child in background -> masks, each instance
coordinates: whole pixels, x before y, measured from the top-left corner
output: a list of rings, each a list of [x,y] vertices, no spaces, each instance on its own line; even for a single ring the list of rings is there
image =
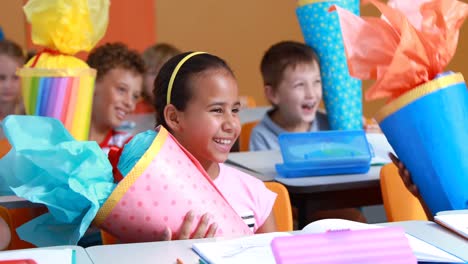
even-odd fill
[[[153,93],[154,83],[155,79],[159,72],[162,66],[172,57],[181,53],[180,50],[169,44],[164,43],[160,43],[149,47],[143,52],[142,57],[145,63],[146,69],[144,80],[144,87],[142,95],[142,100],[137,103],[135,111],[136,114],[153,113],[155,110],[153,106],[154,97]]]
[[[20,80],[16,73],[17,69],[23,66],[25,59],[23,52],[20,46],[12,41],[4,39],[0,41],[0,121],[4,119],[7,115],[14,114],[24,114],[23,102],[22,101]]]
[[[322,87],[319,60],[313,49],[302,43],[291,41],[284,41],[273,45],[267,50],[262,59],[260,67],[264,83],[264,91],[267,98],[271,103],[273,107],[253,130],[250,139],[249,151],[276,150],[280,149],[278,137],[280,133],[291,132],[308,132],[329,130],[327,115],[319,110],[319,105],[322,99]],[[365,218],[360,211],[354,208],[348,208],[335,210],[319,211],[308,216],[308,221],[313,221],[326,218],[342,218],[362,222],[366,222]]]
[[[145,70],[144,62],[140,56],[136,51],[129,50],[127,46],[121,43],[109,43],[97,48],[89,54],[87,62],[89,66],[97,70],[91,124],[90,128],[89,139],[98,142],[103,151],[107,154],[111,147],[122,148],[124,144],[130,140],[132,136],[130,133],[115,130],[125,120],[126,116],[134,111],[137,102],[141,95]]]
[[[264,83],[264,90],[266,97],[273,106],[272,110],[266,113],[264,117],[260,122],[253,130],[250,139],[250,145],[249,147],[251,151],[271,150],[280,150],[278,139],[279,133],[290,132],[304,132],[326,130],[330,129],[326,114],[318,111],[319,105],[322,99],[322,87],[319,62],[318,58],[314,51],[308,46],[299,42],[285,41],[274,45],[267,50],[262,59],[260,67]]]
[[[237,83],[232,71],[222,59],[206,53],[185,53],[176,56],[169,60],[162,68],[155,81],[154,100],[157,122],[163,126],[197,159],[213,181],[216,186],[234,209],[244,220],[255,233],[271,232],[276,230],[272,209],[275,199],[275,194],[268,190],[262,182],[251,176],[223,164],[240,132],[240,123],[238,115],[240,106]],[[211,236],[216,232],[216,223],[209,225],[209,220],[206,213],[201,219],[199,223],[192,223],[194,218],[194,212],[189,212],[186,216],[178,239],[197,238]],[[170,230],[166,230],[165,239],[173,239]],[[192,224],[198,225],[194,233],[190,234]]]

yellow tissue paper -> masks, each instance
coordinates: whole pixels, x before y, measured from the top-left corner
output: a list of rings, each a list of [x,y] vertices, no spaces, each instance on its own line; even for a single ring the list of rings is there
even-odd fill
[[[61,121],[76,140],[87,140],[89,131],[96,71],[92,69],[83,61],[73,56],[78,51],[90,51],[104,35],[108,24],[109,0],[29,0],[24,8],[27,19],[31,24],[32,43],[44,47],[22,68],[16,72],[21,77],[22,93],[26,114],[52,117]]]

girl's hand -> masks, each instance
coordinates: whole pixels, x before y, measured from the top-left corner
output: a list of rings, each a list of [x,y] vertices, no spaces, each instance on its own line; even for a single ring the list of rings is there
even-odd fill
[[[173,240],[196,239],[214,237],[218,227],[216,223],[210,224],[210,217],[208,213],[206,213],[201,217],[197,227],[191,235],[190,232],[192,227],[194,219],[194,215],[193,211],[189,211],[186,215],[182,224],[179,235],[177,238],[173,236],[172,232],[168,227],[162,235],[161,240],[166,241]]]
[[[389,156],[392,161],[398,168],[398,169],[400,176],[404,183],[406,187],[420,202],[428,219],[433,221],[433,216],[424,200],[422,198],[416,185],[412,181],[410,172],[406,169],[405,165],[394,155],[391,153],[389,153]]]
[[[411,176],[409,172],[406,168],[404,164],[392,153],[389,153],[389,156],[393,163],[397,166],[399,173],[400,176],[404,183],[406,187],[412,194],[418,198],[420,198],[420,194],[418,190],[416,185],[412,182]]]

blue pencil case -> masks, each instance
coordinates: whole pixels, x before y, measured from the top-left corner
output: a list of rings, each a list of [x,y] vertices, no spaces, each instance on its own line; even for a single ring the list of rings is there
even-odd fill
[[[299,177],[318,176],[342,174],[352,174],[365,173],[369,171],[372,155],[364,130],[347,130],[345,131],[329,131],[298,133],[284,133],[279,136],[279,143],[284,163],[275,165],[276,170],[280,176],[290,178]]]

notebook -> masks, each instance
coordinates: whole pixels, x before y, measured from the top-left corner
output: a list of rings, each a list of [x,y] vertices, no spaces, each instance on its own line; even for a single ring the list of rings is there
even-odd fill
[[[229,240],[201,243],[193,243],[192,248],[200,257],[204,262],[216,264],[219,263],[239,263],[250,264],[259,263],[259,258],[262,264],[275,263],[275,261],[271,247],[271,242],[276,237],[294,235],[290,233],[268,233]],[[410,235],[406,234],[410,246],[418,261],[427,262],[436,262],[465,263],[463,260],[417,238]],[[301,233],[307,234],[316,233],[323,233],[332,230],[357,230],[382,228],[383,226],[365,224],[347,220],[337,219],[326,219],[317,221],[311,223],[304,228]]]
[[[468,239],[468,210],[454,210],[452,211],[444,211],[437,213],[434,219],[435,222],[460,235],[466,239]]]
[[[37,264],[76,264],[75,251],[72,249],[42,249],[38,248],[36,249],[30,249],[7,251],[0,251],[0,261],[9,260],[13,260],[28,259],[33,261]]]

